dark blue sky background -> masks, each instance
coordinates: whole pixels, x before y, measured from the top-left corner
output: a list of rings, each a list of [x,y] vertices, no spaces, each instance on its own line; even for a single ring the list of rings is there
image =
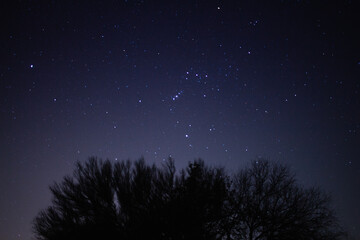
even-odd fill
[[[332,193],[336,210],[345,229],[360,238],[360,200],[360,94],[359,10],[354,1],[211,1],[135,1],[5,1],[1,2],[0,95],[0,239],[31,239],[31,222],[39,210],[50,204],[49,185],[72,172],[75,160],[83,161],[93,155],[114,161],[144,157],[146,161],[159,164],[170,155],[174,158],[179,169],[195,158],[203,158],[209,165],[223,165],[230,171],[241,168],[257,157],[264,157],[289,164],[297,175],[300,183],[307,186],[316,185]]]

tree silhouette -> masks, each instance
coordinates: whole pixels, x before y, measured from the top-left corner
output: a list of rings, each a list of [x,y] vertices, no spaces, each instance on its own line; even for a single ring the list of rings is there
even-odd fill
[[[323,240],[339,239],[343,234],[340,230],[336,219],[333,212],[330,207],[331,200],[329,196],[316,188],[305,189],[297,184],[293,174],[290,172],[288,167],[262,160],[253,161],[251,168],[246,169],[239,171],[233,180],[231,188],[232,195],[231,216],[231,239],[265,240],[270,239],[285,239],[289,240],[293,239],[300,240],[304,239]]]
[[[34,226],[36,234],[39,239],[88,239],[114,236],[118,231],[119,224],[118,223],[114,198],[114,193],[112,173],[112,164],[108,161],[102,162],[92,158],[84,164],[77,163],[76,168],[72,177],[66,176],[61,184],[56,183],[50,187],[53,197],[52,206],[45,210],[40,212],[36,218]]]
[[[200,159],[189,164],[187,168],[181,171],[180,176],[177,177],[176,186],[169,210],[170,214],[168,228],[172,230],[167,239],[221,239],[221,234],[218,227],[219,222],[224,218],[223,213],[224,205],[228,199],[227,188],[227,177],[222,168],[212,168],[206,167],[203,161]]]
[[[134,162],[124,161],[112,165],[108,160],[104,162],[91,157],[85,164],[78,163],[72,177],[66,176],[61,184],[56,183],[50,187],[53,197],[52,206],[38,214],[34,222],[34,228],[35,234],[38,239],[132,239],[139,239],[159,236],[163,211],[164,207],[170,199],[170,195],[173,188],[175,169],[173,162],[170,158],[163,167],[147,166],[143,159]]]
[[[175,167],[173,162],[170,158],[160,170],[155,165],[147,166],[143,159],[135,162],[132,167],[131,161],[116,163],[114,169],[114,185],[116,200],[118,221],[120,222],[122,236],[125,239],[143,239],[147,238],[162,239],[165,233],[164,230],[165,219],[167,214],[165,210],[170,201],[174,187],[175,175]]]
[[[70,239],[160,239],[168,240],[193,239],[256,239],[260,240],[305,239],[339,239],[342,234],[338,227],[336,219],[329,206],[330,198],[319,190],[314,188],[306,189],[299,186],[287,167],[265,161],[255,161],[250,168],[241,170],[232,178],[221,168],[213,168],[206,166],[202,160],[191,161],[187,167],[176,174],[174,162],[170,159],[161,166],[147,165],[143,159],[134,162],[124,161],[114,163],[90,158],[86,163],[77,163],[73,176],[66,176],[61,183],[55,183],[50,188],[53,196],[52,205],[38,214],[34,221],[34,232],[37,239],[47,240]]]

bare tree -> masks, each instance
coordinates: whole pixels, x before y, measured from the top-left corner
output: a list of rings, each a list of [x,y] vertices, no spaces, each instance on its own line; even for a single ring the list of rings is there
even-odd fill
[[[144,238],[162,239],[165,233],[164,226],[166,223],[166,207],[171,199],[174,187],[175,175],[175,168],[173,160],[169,159],[162,168],[158,168],[154,165],[150,166],[146,165],[144,160],[141,159],[132,165],[130,161],[116,163],[114,169],[114,183],[113,185],[115,190],[118,209],[117,210],[118,221],[122,229],[124,239],[146,239]]]
[[[35,220],[34,227],[35,232],[38,239],[80,239],[109,236],[113,236],[117,232],[118,224],[116,216],[116,207],[114,203],[114,190],[112,187],[112,164],[108,161],[103,162],[92,158],[84,164],[77,163],[76,168],[72,177],[68,176],[64,178],[61,184],[56,183],[50,187],[53,196],[52,205],[45,210],[40,212]],[[104,232],[104,236],[98,236],[100,228]]]
[[[157,237],[159,230],[163,212],[158,211],[168,201],[175,175],[175,169],[173,161],[169,159],[162,168],[146,165],[143,159],[134,162],[124,161],[112,165],[111,162],[91,158],[85,164],[77,163],[73,176],[64,177],[63,181],[50,187],[53,196],[52,205],[38,214],[34,221],[34,230],[36,238],[45,240],[68,239],[140,239],[146,235],[150,237]]]
[[[208,167],[202,160],[191,161],[185,169],[176,174],[174,163],[170,158],[162,167],[146,164],[143,159],[134,162],[124,161],[114,163],[91,158],[86,162],[77,164],[72,176],[65,177],[62,182],[53,184],[50,188],[53,196],[52,205],[38,214],[34,221],[35,237],[40,240],[75,239],[125,239],[129,240],[146,239],[175,240],[186,239],[209,240],[232,239],[259,240],[337,240],[342,236],[338,223],[330,207],[330,197],[318,189],[301,187],[287,167],[265,161],[255,161],[250,168],[239,171],[235,176],[231,177],[225,173],[224,169]]]
[[[343,234],[338,225],[338,223],[330,206],[331,200],[329,196],[317,188],[312,188],[306,189],[297,184],[293,174],[290,172],[288,167],[262,160],[253,161],[251,168],[240,170],[233,180],[231,188],[232,196],[231,214],[228,221],[231,226],[231,232],[228,236],[229,239],[265,240],[276,239],[299,240],[303,239],[324,240],[339,239]]]

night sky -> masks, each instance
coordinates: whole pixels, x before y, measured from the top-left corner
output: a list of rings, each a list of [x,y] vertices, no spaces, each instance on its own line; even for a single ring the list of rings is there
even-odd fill
[[[232,171],[248,165],[251,160],[262,157],[288,164],[297,175],[300,183],[306,186],[314,185],[332,193],[335,208],[345,229],[360,239],[360,59],[359,10],[353,1],[290,1],[213,1],[209,0],[177,1],[55,1],[1,1],[0,94],[0,239],[31,239],[31,222],[38,212],[49,205],[51,197],[48,186],[73,171],[76,160],[84,161],[91,155],[115,161],[144,157],[147,162],[160,164],[170,156],[174,158],[178,169],[184,167],[188,162],[200,157],[209,165],[223,166]]]

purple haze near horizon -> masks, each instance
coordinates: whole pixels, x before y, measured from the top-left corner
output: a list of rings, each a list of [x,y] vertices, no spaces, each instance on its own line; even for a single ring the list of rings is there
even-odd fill
[[[289,164],[302,184],[319,186],[333,195],[334,206],[345,229],[360,238],[360,207],[360,187],[359,136],[360,129],[359,78],[360,62],[359,41],[359,9],[350,1],[327,2],[325,6],[312,1],[127,1],[8,1],[2,4],[1,11],[0,117],[1,121],[0,140],[0,239],[31,239],[31,222],[39,210],[49,206],[51,197],[47,186],[73,171],[75,160],[85,161],[90,155],[117,161],[129,158],[135,160],[143,156],[147,162],[159,164],[170,155],[174,158],[178,169],[184,167],[187,162],[200,157],[209,165],[224,166],[230,171],[246,166],[252,158],[263,157]]]

